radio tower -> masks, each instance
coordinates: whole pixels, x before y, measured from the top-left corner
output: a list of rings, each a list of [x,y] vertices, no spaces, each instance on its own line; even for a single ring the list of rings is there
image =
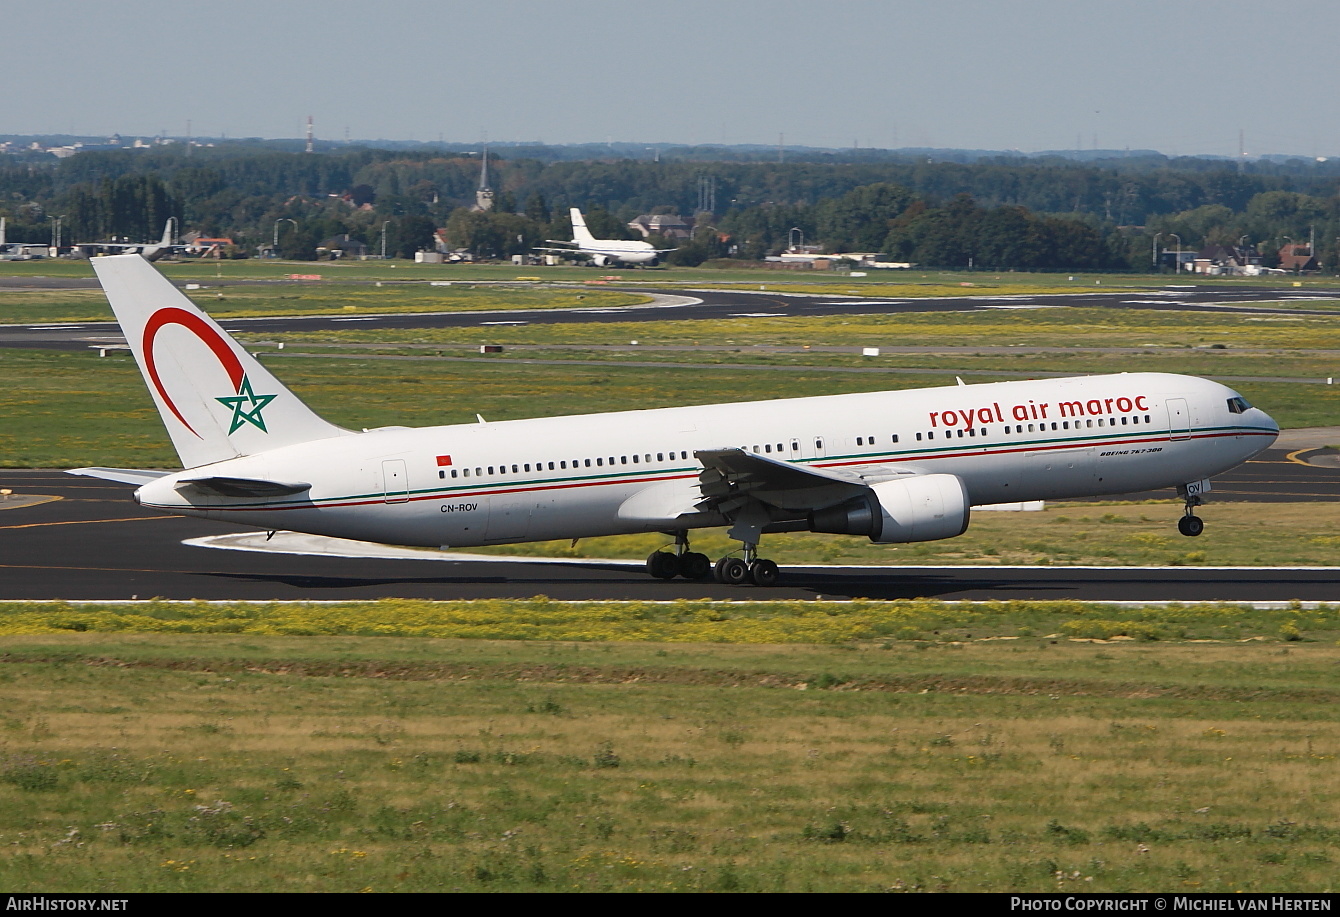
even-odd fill
[[[313,137],[313,118],[309,115],[307,119],[306,140],[305,152],[310,154],[314,152]]]

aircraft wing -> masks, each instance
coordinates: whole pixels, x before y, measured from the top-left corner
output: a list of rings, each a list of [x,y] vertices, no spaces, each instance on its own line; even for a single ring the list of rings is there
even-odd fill
[[[705,470],[699,475],[699,488],[704,499],[697,504],[700,511],[709,509],[728,514],[751,499],[788,512],[807,512],[832,506],[865,493],[869,485],[861,474],[850,471],[810,467],[737,448],[695,451]]]
[[[68,470],[68,474],[87,476],[129,484],[143,485],[166,475],[171,472],[162,471],[100,467],[85,467]]]

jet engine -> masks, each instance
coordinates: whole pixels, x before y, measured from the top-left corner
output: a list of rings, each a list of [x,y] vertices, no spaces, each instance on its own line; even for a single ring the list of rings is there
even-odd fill
[[[970,501],[962,480],[951,474],[931,474],[873,484],[867,495],[811,514],[809,518],[810,530],[816,532],[868,536],[873,543],[902,543],[937,540],[955,537],[967,531],[970,515]]]

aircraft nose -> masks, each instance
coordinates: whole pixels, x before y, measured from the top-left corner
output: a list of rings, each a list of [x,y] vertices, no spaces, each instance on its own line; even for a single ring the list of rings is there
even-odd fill
[[[1280,432],[1280,428],[1278,422],[1265,412],[1259,409],[1255,409],[1259,415],[1259,418],[1263,426],[1272,432],[1276,435]]]

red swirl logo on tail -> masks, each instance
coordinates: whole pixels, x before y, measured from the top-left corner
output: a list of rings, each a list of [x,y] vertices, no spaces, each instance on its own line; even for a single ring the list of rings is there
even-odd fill
[[[156,311],[146,324],[142,335],[142,351],[147,374],[159,396],[170,411],[186,428],[199,438],[199,434],[184,417],[164,387],[155,362],[153,346],[156,335],[165,326],[175,324],[185,327],[210,348],[229,377],[235,395],[241,394],[246,380],[245,370],[239,358],[222,335],[201,316],[176,307],[169,307]],[[276,396],[260,396],[269,400]]]

